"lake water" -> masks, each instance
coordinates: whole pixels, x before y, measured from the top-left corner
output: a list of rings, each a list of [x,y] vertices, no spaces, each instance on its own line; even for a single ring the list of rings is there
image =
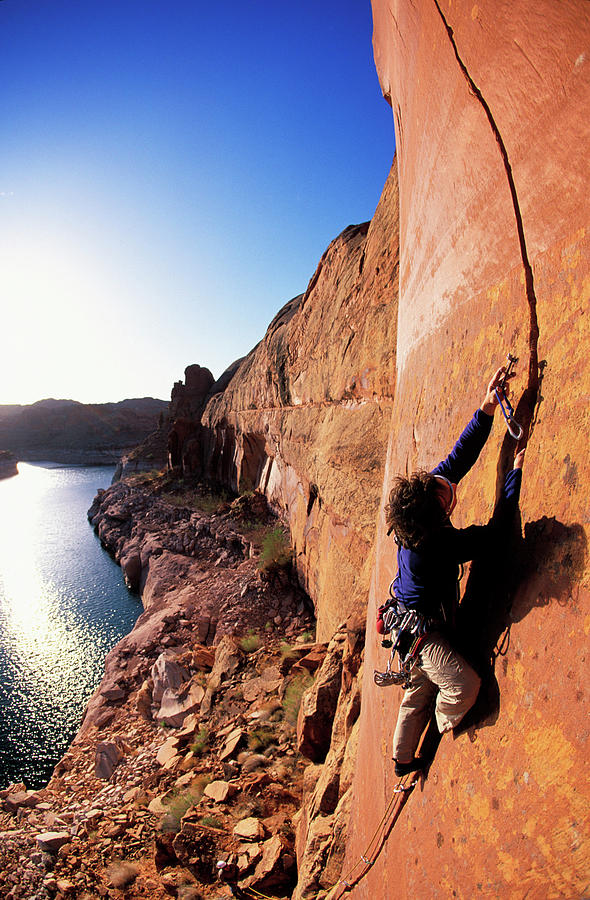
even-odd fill
[[[88,699],[102,678],[105,655],[133,626],[142,609],[140,599],[127,591],[120,569],[102,548],[85,515],[98,488],[109,486],[115,469],[110,467],[65,468],[19,463],[19,476],[0,481],[0,788],[23,779],[29,788],[43,787],[78,729]]]

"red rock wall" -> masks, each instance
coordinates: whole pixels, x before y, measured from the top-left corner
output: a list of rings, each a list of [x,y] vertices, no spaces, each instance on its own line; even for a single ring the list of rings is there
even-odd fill
[[[382,500],[396,472],[434,466],[447,451],[480,400],[485,379],[510,350],[521,358],[514,390],[520,417],[534,422],[525,467],[520,526],[510,562],[491,560],[465,575],[466,628],[486,679],[467,732],[443,739],[427,782],[410,797],[375,865],[351,892],[357,898],[419,897],[581,898],[587,894],[590,871],[588,832],[588,699],[586,650],[590,628],[587,555],[590,404],[590,367],[587,360],[590,281],[588,190],[590,183],[590,7],[584,2],[482,0],[477,5],[431,0],[373,0],[375,57],[383,92],[394,110],[400,194],[400,289],[396,387]],[[398,688],[379,689],[372,683],[373,668],[384,668],[386,653],[370,633],[375,610],[394,574],[394,554],[381,517],[378,528],[377,558],[370,601],[360,742],[348,862],[353,865],[366,848],[393,790],[391,739],[401,695]],[[498,470],[509,461],[510,446],[498,415],[491,438],[475,469],[461,485],[455,524],[487,520],[493,507]],[[538,386],[538,361],[546,361],[536,408],[529,402]]]
[[[397,174],[394,169],[388,180],[372,222],[346,229],[327,249],[304,295],[288,303],[275,318],[262,341],[243,361],[226,389],[211,400],[202,419],[209,444],[205,451],[207,473],[239,489],[260,487],[289,523],[300,580],[314,601],[318,622],[318,638],[327,640],[351,613],[365,613],[372,566],[376,516],[379,507],[391,413],[395,359],[398,257],[397,230]]]

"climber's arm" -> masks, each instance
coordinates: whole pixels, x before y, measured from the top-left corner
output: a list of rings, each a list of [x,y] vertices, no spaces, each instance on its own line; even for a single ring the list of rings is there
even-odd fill
[[[500,367],[489,382],[483,402],[466,427],[446,459],[439,463],[433,471],[434,475],[442,476],[451,482],[458,483],[474,465],[491,431],[494,413],[498,403],[495,390],[505,371],[505,367]]]

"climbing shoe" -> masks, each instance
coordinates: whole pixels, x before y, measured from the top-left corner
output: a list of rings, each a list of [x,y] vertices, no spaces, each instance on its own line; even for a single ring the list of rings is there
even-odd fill
[[[416,758],[406,763],[402,763],[394,760],[395,765],[394,766],[395,776],[402,777],[412,772],[422,769],[425,764],[425,760],[420,758]]]

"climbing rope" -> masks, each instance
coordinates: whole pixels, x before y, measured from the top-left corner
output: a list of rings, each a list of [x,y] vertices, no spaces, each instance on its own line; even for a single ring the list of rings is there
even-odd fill
[[[344,877],[339,879],[335,887],[342,887],[343,889],[340,894],[334,896],[331,900],[339,900],[347,891],[352,890],[367,873],[374,864],[380,852],[385,841],[398,818],[409,795],[420,780],[413,772],[410,776],[404,776],[394,789],[392,796],[378,825],[364,852]],[[357,873],[361,866],[365,866],[363,870]]]
[[[352,890],[368,872],[375,862],[388,835],[396,821],[409,795],[420,780],[414,772],[409,775],[405,776],[398,782],[393,790],[392,796],[379,823],[364,852],[343,878],[340,878],[330,890],[342,888],[341,893],[333,896],[331,900],[338,900],[348,891]],[[279,900],[279,898],[270,896],[251,887],[239,889],[245,895],[249,895],[255,900]],[[357,873],[362,865],[363,870]]]

